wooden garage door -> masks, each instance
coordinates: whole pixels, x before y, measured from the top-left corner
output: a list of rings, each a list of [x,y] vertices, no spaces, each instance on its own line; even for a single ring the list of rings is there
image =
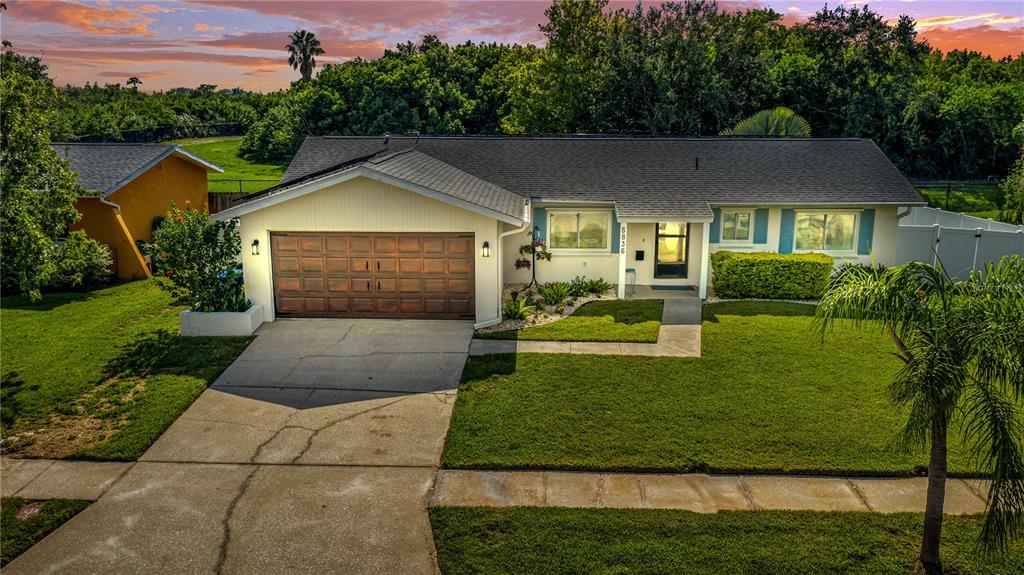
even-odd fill
[[[473,319],[475,315],[474,292],[474,234],[410,233],[271,233],[276,315],[280,317],[351,317],[386,318]]]

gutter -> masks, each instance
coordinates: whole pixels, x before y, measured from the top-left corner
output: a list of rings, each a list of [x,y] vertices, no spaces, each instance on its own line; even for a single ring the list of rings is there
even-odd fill
[[[498,259],[501,259],[504,238],[517,233],[522,233],[528,230],[532,224],[532,207],[530,198],[525,200],[524,207],[524,218],[522,226],[499,234],[497,239],[498,247],[495,251]],[[501,311],[502,297],[504,289],[503,276],[503,262],[498,261],[498,283],[497,306],[498,316],[495,320],[482,322],[474,325],[475,329],[491,326],[501,322],[503,320]]]

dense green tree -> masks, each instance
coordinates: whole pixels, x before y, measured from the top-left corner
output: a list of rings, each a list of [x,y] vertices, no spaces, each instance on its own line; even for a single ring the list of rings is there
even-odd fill
[[[48,127],[53,123],[54,111],[60,99],[60,94],[46,74],[45,68],[37,58],[27,58],[6,50],[0,57],[0,101],[5,115],[0,127],[0,248],[2,260],[2,286],[5,291],[27,292],[33,299],[40,297],[40,289],[50,281],[55,272],[53,263],[54,239],[65,234],[69,226],[80,217],[74,206],[77,196],[83,192],[65,160],[52,148]]]

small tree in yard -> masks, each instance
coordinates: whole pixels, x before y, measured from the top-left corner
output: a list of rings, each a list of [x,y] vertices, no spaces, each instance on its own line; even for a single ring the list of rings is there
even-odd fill
[[[156,267],[154,279],[180,303],[200,312],[245,311],[251,304],[245,297],[238,268],[240,241],[236,221],[221,222],[210,219],[207,213],[196,210],[186,203],[186,209],[182,210],[173,205],[167,216],[154,233],[154,242],[146,248]]]
[[[931,445],[924,529],[920,559],[927,574],[941,574],[940,546],[947,467],[947,440],[951,425],[961,429],[981,468],[991,479],[981,543],[989,550],[1001,550],[1012,537],[1019,537],[1024,521],[1024,428],[1020,415],[1020,402],[1024,392],[1024,260],[1014,255],[988,265],[983,272],[974,272],[963,282],[954,281],[938,266],[915,262],[884,270],[853,266],[844,269],[831,280],[816,311],[816,325],[824,338],[836,320],[850,319],[856,325],[873,326],[888,334],[903,365],[888,389],[896,407],[908,414],[900,436],[903,447]]]
[[[531,280],[526,287],[537,285],[536,272],[536,263],[538,260],[545,261],[551,261],[552,255],[546,245],[545,241],[537,239],[533,239],[531,243],[522,245],[519,250],[520,257],[515,260],[514,265],[515,269],[528,269],[532,271]]]

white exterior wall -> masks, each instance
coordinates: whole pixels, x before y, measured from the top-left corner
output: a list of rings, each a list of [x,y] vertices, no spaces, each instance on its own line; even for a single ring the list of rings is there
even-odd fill
[[[448,232],[471,233],[475,234],[475,288],[476,322],[481,323],[498,319],[499,275],[500,250],[495,250],[500,225],[497,220],[383,183],[360,177],[278,204],[239,217],[246,296],[255,304],[262,304],[267,321],[274,321],[275,315],[271,267],[271,232]],[[257,238],[262,252],[255,256],[251,255],[250,244]],[[490,257],[483,258],[481,246],[487,240],[492,248]]]
[[[854,253],[835,254],[837,265],[847,261],[867,264],[871,262],[891,266],[896,264],[896,254],[898,227],[897,206],[860,206],[852,207],[830,206],[819,207],[795,206],[791,207],[783,206],[769,208],[767,244],[735,244],[711,243],[711,253],[720,250],[777,252],[779,246],[782,209],[829,211],[827,210],[852,210],[875,209],[875,215],[871,255],[861,255]],[[735,209],[753,211],[758,206],[740,206]],[[722,206],[721,210],[730,210],[731,206]]]
[[[702,266],[701,250],[702,246],[703,223],[690,223],[689,234],[687,238],[688,260],[687,278],[674,279],[670,278],[654,278],[656,223],[629,223],[628,228],[626,262],[626,267],[637,269],[636,285],[698,285]],[[635,258],[637,250],[644,250],[644,260],[637,262]]]
[[[553,252],[552,261],[540,261],[537,266],[537,280],[541,283],[560,281],[570,281],[577,276],[584,276],[590,278],[601,278],[614,284],[618,282],[618,254],[610,251],[602,253],[573,254],[563,250]],[[509,234],[504,240],[502,248],[502,261],[505,283],[526,283],[530,281],[532,271],[527,269],[515,270],[514,261],[519,258],[519,250],[522,245],[530,243],[530,232]]]

